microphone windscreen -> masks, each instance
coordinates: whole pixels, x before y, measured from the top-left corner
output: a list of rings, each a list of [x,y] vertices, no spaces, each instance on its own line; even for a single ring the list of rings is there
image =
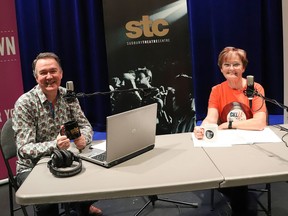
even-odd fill
[[[67,91],[72,91],[73,93],[74,89],[74,86],[73,81],[67,81],[66,83],[66,87]]]
[[[247,86],[254,86],[254,76],[250,75],[248,75],[247,78]]]

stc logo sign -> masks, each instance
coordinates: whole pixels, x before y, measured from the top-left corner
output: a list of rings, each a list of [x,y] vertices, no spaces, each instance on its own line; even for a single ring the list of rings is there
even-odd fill
[[[131,39],[135,39],[139,38],[144,35],[146,38],[150,38],[155,36],[162,37],[167,35],[169,31],[169,23],[164,19],[160,19],[152,20],[146,15],[142,15],[142,20],[138,21],[130,21],[126,23],[125,27],[127,31],[126,36]]]

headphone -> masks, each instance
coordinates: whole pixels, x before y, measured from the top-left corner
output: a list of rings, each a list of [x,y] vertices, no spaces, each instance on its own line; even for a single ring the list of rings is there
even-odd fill
[[[82,161],[79,157],[74,155],[72,151],[66,150],[59,150],[55,149],[52,153],[51,156],[51,160],[48,161],[47,165],[50,171],[54,176],[59,177],[70,177],[75,175],[81,172],[82,168]],[[72,165],[74,161],[78,162],[76,166],[72,166]],[[66,169],[63,168],[68,168]]]

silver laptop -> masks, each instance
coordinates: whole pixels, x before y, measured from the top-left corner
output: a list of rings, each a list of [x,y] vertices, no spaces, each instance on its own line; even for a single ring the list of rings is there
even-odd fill
[[[106,143],[99,144],[100,141],[94,141],[79,154],[79,157],[87,161],[109,168],[130,159],[150,150],[154,148],[155,143],[156,127],[157,105],[156,103],[149,105],[124,112],[107,117]]]

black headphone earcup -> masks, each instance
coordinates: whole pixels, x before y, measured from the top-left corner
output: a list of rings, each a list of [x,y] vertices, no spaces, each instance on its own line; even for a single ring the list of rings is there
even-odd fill
[[[70,167],[72,165],[73,161],[73,153],[67,150],[62,150],[60,151],[63,157],[63,166],[61,167]]]
[[[51,160],[48,161],[47,165],[50,171],[54,176],[59,177],[68,177],[73,176],[81,172],[82,168],[82,161],[79,157],[74,155],[72,151],[66,150],[54,150],[51,156]],[[74,160],[77,164],[72,166]]]
[[[61,152],[59,150],[55,149],[52,154],[51,157],[52,165],[58,168],[61,167],[63,167],[64,163],[64,159]]]

